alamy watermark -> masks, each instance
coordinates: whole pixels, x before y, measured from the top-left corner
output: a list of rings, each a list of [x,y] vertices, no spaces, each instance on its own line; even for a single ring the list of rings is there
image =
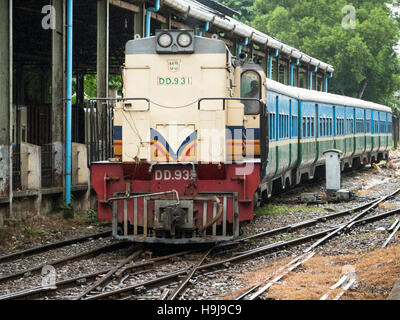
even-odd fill
[[[46,14],[45,15],[42,20],[42,28],[45,30],[50,30],[48,29],[55,30],[56,28],[56,11],[53,5],[46,5],[42,7],[42,14]]]
[[[345,15],[342,20],[342,25],[343,29],[348,30],[355,29],[356,27],[356,10],[354,6],[350,5],[347,5],[342,8],[342,13]]]
[[[45,265],[42,269],[41,273],[42,277],[42,282],[41,284],[43,288],[48,289],[55,289],[56,287],[56,270],[53,266],[49,265]]]

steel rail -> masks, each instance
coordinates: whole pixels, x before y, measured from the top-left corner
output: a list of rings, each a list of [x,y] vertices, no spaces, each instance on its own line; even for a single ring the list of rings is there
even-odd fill
[[[88,280],[95,279],[100,275],[110,272],[113,268],[112,267],[103,270],[92,273],[79,276],[69,279],[56,282],[55,287],[57,288],[50,288],[36,287],[31,289],[27,289],[12,293],[2,296],[0,296],[0,300],[8,300],[40,296],[45,293],[49,293],[58,290],[70,287],[77,282],[84,279],[88,281]],[[140,263],[136,264],[125,270],[119,270],[115,275],[117,278],[122,275],[128,270],[137,269],[140,267],[153,266],[156,264],[160,265],[166,262],[172,258],[180,256],[191,252],[189,251],[185,251],[165,256],[154,258],[144,263]],[[130,274],[131,276],[145,272],[151,271],[151,269],[143,269],[143,270]]]
[[[60,241],[40,246],[32,248],[2,256],[0,256],[0,263],[4,263],[24,257],[30,256],[34,254],[43,252],[73,244],[88,241],[86,240],[94,239],[111,236],[111,231],[107,231],[85,236],[83,236]]]
[[[392,197],[398,193],[400,192],[400,188],[390,194],[381,198],[370,206],[368,207],[360,213],[358,214],[349,221],[326,236],[318,241],[308,248],[305,252],[309,252],[317,247],[321,244],[330,239],[344,230],[349,230],[356,224],[357,220],[358,220],[364,216],[370,211],[375,208],[381,203]]]
[[[64,289],[75,285],[75,283],[81,280],[85,280],[96,279],[96,277],[107,272],[112,268],[107,269],[79,276],[73,278],[60,281],[56,282],[54,287],[47,288],[42,286],[36,287],[15,292],[6,295],[0,296],[0,300],[11,300],[22,299],[22,298],[26,299],[30,298],[31,299],[41,296],[47,293],[51,293],[57,290]]]
[[[334,213],[329,215],[318,217],[317,218],[277,228],[243,238],[231,242],[220,244],[214,248],[219,249],[240,244],[240,243],[255,239],[271,236],[302,229],[311,226],[315,225],[319,223],[324,222],[348,215],[365,208],[379,201],[381,199],[376,199],[357,207]]]
[[[71,261],[81,259],[88,256],[97,255],[109,251],[119,249],[127,245],[132,244],[126,241],[125,241],[121,241],[123,242],[119,242],[106,245],[93,249],[81,252],[75,255],[69,256],[61,259],[50,261],[46,263],[27,269],[12,274],[1,276],[0,279],[0,283],[6,281],[18,278],[22,276],[27,273],[36,273],[42,270],[43,267],[47,265],[53,265],[51,266],[62,265]]]
[[[294,260],[300,260],[293,265],[291,263],[281,270],[281,271],[285,271],[280,275],[279,275],[272,280],[270,281],[264,286],[258,289],[258,291],[253,294],[249,299],[249,300],[253,300],[262,294],[266,291],[274,284],[278,282],[285,276],[312,258],[315,254],[315,252],[311,252],[309,255],[305,256],[305,254],[304,254],[300,256],[296,259]]]
[[[386,247],[398,231],[400,228],[400,223],[397,223],[397,226],[395,227],[393,231],[387,239],[382,246],[382,248],[386,248]]]
[[[260,286],[261,285],[256,285],[252,287],[251,287],[246,291],[235,298],[234,300],[239,301],[237,300],[242,300],[243,298],[247,296],[252,292],[253,292],[259,288]]]
[[[120,262],[108,272],[105,276],[101,278],[86,289],[73,300],[79,300],[83,298],[92,291],[103,284],[107,281],[122,267],[139,256],[144,251],[141,249],[139,249],[132,254],[128,257]]]
[[[191,251],[182,251],[184,252],[179,252],[177,253],[150,259],[150,260],[145,261],[127,265],[118,270],[115,275],[117,278],[122,276],[125,272],[139,269],[140,268],[153,267],[156,265],[160,265],[166,262],[175,257],[177,257],[185,255],[191,253]]]
[[[199,268],[210,254],[212,252],[213,248],[211,248],[206,252],[198,263],[197,266],[193,266],[193,267],[191,271],[188,275],[181,283],[175,291],[169,296],[167,300],[175,300],[182,296],[183,291],[187,286],[187,285]]]
[[[386,230],[390,232],[396,227],[396,226],[399,222],[399,219],[396,219],[394,223]]]
[[[88,296],[86,300],[96,300],[114,296],[133,291],[136,289],[143,287],[149,288],[158,287],[162,284],[166,283],[171,284],[169,283],[174,283],[179,280],[179,277],[186,274],[190,270],[186,268],[169,274],[165,276],[159,278],[146,281],[133,285],[118,289],[113,291],[107,292],[92,296]]]
[[[353,278],[343,287],[343,290],[332,300],[340,300],[340,299],[347,290],[351,288],[351,287],[354,283],[356,280],[357,279]]]
[[[340,278],[336,283],[329,288],[330,291],[322,296],[320,299],[321,300],[327,300],[330,295],[332,290],[335,290],[341,286],[349,279],[349,275],[347,274],[346,274]]]

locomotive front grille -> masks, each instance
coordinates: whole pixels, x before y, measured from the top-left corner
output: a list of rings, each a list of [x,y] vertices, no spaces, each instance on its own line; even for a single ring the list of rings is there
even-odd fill
[[[239,236],[239,208],[238,197],[237,193],[211,194],[200,194],[192,199],[180,199],[179,204],[172,198],[153,197],[147,194],[133,194],[127,195],[120,193],[114,195],[112,202],[113,209],[112,226],[113,236],[120,240],[127,240],[135,242],[182,244],[197,243],[211,243],[231,240]],[[228,223],[228,207],[232,214],[232,223]],[[214,199],[219,199],[219,205]],[[211,223],[217,218],[217,223]],[[221,212],[218,210],[221,205]]]

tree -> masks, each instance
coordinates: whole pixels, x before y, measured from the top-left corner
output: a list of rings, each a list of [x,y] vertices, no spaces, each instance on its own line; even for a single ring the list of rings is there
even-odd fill
[[[217,2],[219,2],[228,7],[238,12],[240,15],[234,18],[240,19],[239,20],[244,23],[248,24],[252,23],[251,22],[254,18],[255,17],[253,3],[254,5],[254,0],[245,0],[241,1],[235,0],[220,0]]]
[[[336,74],[330,83],[330,91],[381,103],[390,103],[393,93],[400,89],[400,63],[394,49],[399,40],[399,21],[397,16],[393,15],[386,3],[399,8],[397,1],[371,0],[353,0],[351,5],[355,8],[355,28],[351,25],[352,19],[352,11],[348,4],[348,0],[255,0],[254,6],[255,16],[252,25],[256,28],[306,53],[334,66]]]

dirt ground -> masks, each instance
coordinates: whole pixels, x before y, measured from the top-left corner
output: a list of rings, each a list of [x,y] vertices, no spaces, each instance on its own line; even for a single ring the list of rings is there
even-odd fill
[[[331,290],[329,289],[349,270],[354,270],[356,282],[341,298],[343,300],[386,300],[394,284],[400,277],[400,245],[396,245],[385,249],[381,249],[369,252],[362,255],[354,255],[324,256],[316,255],[298,268],[285,276],[282,280],[272,286],[263,296],[263,298],[286,300],[319,300],[324,295],[329,293],[328,299],[333,299],[343,290],[342,288]],[[280,274],[274,272],[292,260],[288,258],[277,261],[259,270],[241,275],[241,282],[248,288],[261,283],[270,276],[274,277]],[[242,293],[247,290],[239,290],[224,298],[225,299],[233,299]]]

